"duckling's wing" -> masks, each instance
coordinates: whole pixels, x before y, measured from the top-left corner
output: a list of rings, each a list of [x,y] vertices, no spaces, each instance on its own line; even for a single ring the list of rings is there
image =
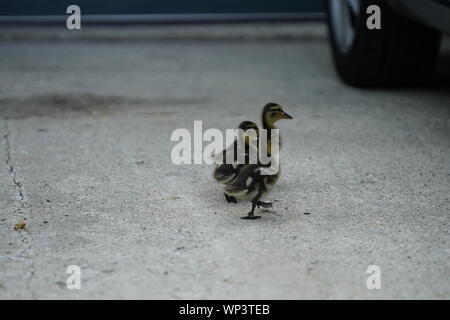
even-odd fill
[[[226,183],[230,182],[235,176],[237,172],[237,170],[236,165],[226,164],[221,164],[214,170],[213,174],[213,178],[219,182]]]
[[[259,171],[258,168],[260,166],[253,164],[247,164],[249,165],[244,165],[241,169],[233,184],[237,186],[246,186],[248,178],[253,176]]]
[[[259,170],[259,166],[251,164],[250,165],[246,165],[242,167],[238,175],[231,184],[225,187],[225,193],[232,195],[236,195],[240,194],[249,193],[256,189],[257,189],[257,185],[260,181],[261,177]]]

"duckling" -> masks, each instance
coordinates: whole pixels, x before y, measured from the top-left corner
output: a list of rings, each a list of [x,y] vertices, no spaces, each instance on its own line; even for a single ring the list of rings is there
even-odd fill
[[[240,218],[245,219],[257,219],[262,217],[254,215],[255,206],[262,207],[272,207],[271,202],[264,202],[260,201],[269,191],[279,177],[279,174],[273,175],[261,175],[261,165],[247,165],[242,168],[238,176],[233,183],[225,187],[225,194],[235,199],[244,200],[248,200],[252,202],[252,210],[245,216]]]
[[[242,200],[250,200],[252,203],[252,210],[242,219],[257,219],[261,216],[255,216],[254,211],[256,206],[271,207],[272,203],[260,201],[270,190],[275,184],[279,178],[281,172],[279,164],[279,155],[275,155],[272,158],[272,163],[264,165],[259,163],[245,165],[240,171],[237,177],[229,185],[225,187],[225,193],[227,196]],[[282,119],[292,119],[292,117],[285,112],[280,105],[273,103],[269,103],[264,107],[262,115],[263,128],[266,129],[276,129],[275,122]],[[273,166],[279,169],[273,174],[262,175],[260,171]],[[267,137],[267,151],[269,155],[271,152],[272,146],[271,131],[268,130]]]
[[[267,103],[263,109],[262,116],[262,120],[263,128],[268,130],[267,136],[268,142],[271,140],[271,129],[277,129],[274,123],[282,119],[293,119],[290,115],[283,111],[282,107],[278,104],[274,103]],[[279,139],[280,149],[281,147],[281,136]],[[272,144],[268,143],[268,151],[270,151],[269,148]]]
[[[243,136],[238,136],[238,138],[227,148],[221,152],[222,160],[225,162],[217,166],[213,173],[213,178],[219,182],[225,184],[230,184],[238,174],[241,169],[245,164],[249,164],[249,155],[250,149],[253,145],[250,141],[247,135],[243,141]],[[259,130],[257,126],[254,122],[248,121],[244,121],[239,125],[239,129],[243,130],[244,133],[251,129],[255,131],[255,132],[258,137]],[[227,154],[229,154],[234,150],[234,159],[232,164],[226,163]],[[238,203],[234,197],[225,194],[225,197],[228,202]],[[237,163],[239,155],[241,155],[243,154],[245,162],[241,164]]]

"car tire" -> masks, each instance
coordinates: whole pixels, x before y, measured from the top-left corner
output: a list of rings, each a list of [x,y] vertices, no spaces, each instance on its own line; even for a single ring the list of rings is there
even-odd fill
[[[438,55],[441,35],[440,33],[426,26],[411,20],[393,11],[384,0],[325,0],[329,34],[335,65],[340,78],[347,84],[358,87],[397,85],[422,84],[429,81],[432,77],[436,60]],[[369,30],[366,25],[367,18],[371,15],[366,13],[367,7],[374,4],[380,7],[381,17],[381,28]]]

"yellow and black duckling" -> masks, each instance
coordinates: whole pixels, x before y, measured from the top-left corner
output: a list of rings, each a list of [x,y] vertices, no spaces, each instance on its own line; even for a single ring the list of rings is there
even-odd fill
[[[268,130],[267,136],[268,142],[268,152],[270,152],[270,148],[271,144],[269,143],[271,139],[271,129],[279,129],[275,126],[275,122],[284,119],[293,119],[290,115],[283,111],[282,107],[275,103],[268,103],[263,109],[262,116],[262,120],[263,128]],[[279,143],[281,148],[281,137],[279,137]]]
[[[255,216],[254,211],[256,206],[271,207],[272,203],[259,201],[270,191],[280,177],[279,155],[275,155],[272,159],[272,163],[266,165],[258,164],[248,164],[241,168],[239,174],[229,185],[225,187],[225,194],[226,196],[241,200],[250,200],[252,203],[252,210],[242,219],[257,219],[261,216]],[[276,129],[275,122],[282,119],[292,119],[292,117],[285,112],[280,105],[273,103],[269,103],[264,107],[262,117],[263,127],[264,129]],[[278,168],[277,173],[266,175],[262,175],[261,172],[265,167],[269,167],[272,165]],[[271,151],[272,141],[270,131],[268,130],[267,137],[267,149],[269,155]]]
[[[249,164],[249,151],[251,146],[250,142],[249,137],[238,136],[238,138],[227,148],[221,152],[222,156],[223,163],[217,166],[213,173],[214,179],[221,183],[226,184],[232,183],[232,182],[237,176],[242,167],[246,164]],[[256,137],[260,131],[254,122],[248,121],[244,121],[238,126],[244,133],[251,129],[255,131]],[[225,163],[227,158],[227,154],[231,153],[233,150],[234,154],[233,164]],[[225,194],[225,197],[228,202],[232,202],[237,203],[236,199],[233,197]],[[238,164],[238,159],[239,155],[243,155],[244,163]],[[257,146],[257,140],[255,144]]]

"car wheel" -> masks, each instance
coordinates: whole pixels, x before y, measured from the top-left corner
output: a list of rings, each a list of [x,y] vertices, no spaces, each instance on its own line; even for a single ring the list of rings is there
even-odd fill
[[[392,85],[417,84],[429,81],[432,77],[437,56],[439,52],[440,33],[426,26],[411,20],[393,11],[385,1],[381,0],[326,0],[327,21],[329,28],[329,34],[335,65],[339,75],[345,83],[358,87]],[[381,28],[369,30],[366,25],[367,18],[371,15],[366,13],[367,7],[374,4],[379,6],[381,10]]]

